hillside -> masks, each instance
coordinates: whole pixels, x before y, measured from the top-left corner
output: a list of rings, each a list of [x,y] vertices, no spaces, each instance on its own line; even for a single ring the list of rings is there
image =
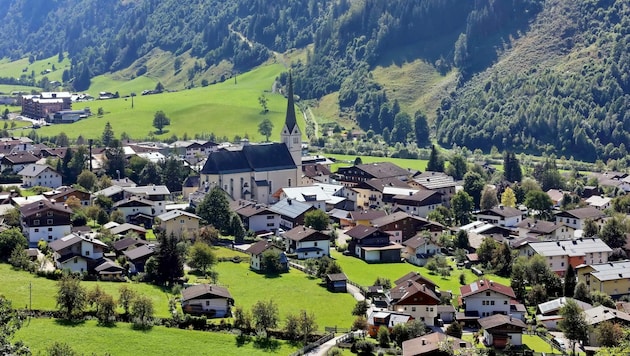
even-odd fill
[[[437,142],[448,147],[455,145],[488,151],[493,147],[530,153],[563,155],[591,161],[623,158],[630,143],[629,84],[628,30],[630,21],[627,1],[514,0],[510,1],[483,0],[463,2],[456,0],[391,1],[311,0],[196,0],[183,2],[172,0],[95,1],[91,0],[11,0],[0,3],[0,50],[7,58],[0,62],[0,84],[49,90],[51,80],[61,81],[67,90],[118,91],[122,94],[149,89],[161,82],[168,89],[180,90],[224,81],[270,60],[293,70],[296,94],[310,102],[316,122],[340,121],[344,126],[371,130],[391,145],[414,140],[413,123],[416,117],[427,117]],[[287,75],[279,71],[280,82],[285,84]],[[40,72],[54,66],[51,72]]]

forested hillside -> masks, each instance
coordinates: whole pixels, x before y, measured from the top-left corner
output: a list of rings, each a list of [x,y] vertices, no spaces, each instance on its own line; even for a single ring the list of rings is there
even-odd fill
[[[68,89],[85,90],[95,75],[123,71],[128,76],[152,75],[150,66],[137,65],[157,50],[172,53],[174,70],[184,72],[191,83],[210,68],[226,62],[236,71],[246,71],[270,58],[273,53],[307,48],[305,59],[292,64],[296,91],[302,98],[317,100],[331,93],[338,95],[339,112],[347,119],[355,120],[361,128],[381,135],[390,144],[416,141],[422,145],[428,143],[414,136],[414,120],[427,117],[439,143],[446,146],[461,145],[488,151],[493,147],[533,153],[551,153],[588,160],[618,158],[624,156],[630,139],[628,34],[630,22],[627,0],[478,0],[472,1],[450,0],[188,0],[7,0],[0,3],[0,56],[12,58],[45,58],[53,55],[68,56],[73,64],[63,75],[64,84]],[[420,61],[440,79],[449,83],[433,103],[417,113],[405,112],[409,93],[402,96],[384,82],[381,71],[379,82],[374,75],[375,68],[404,68],[405,64]],[[418,98],[430,89],[419,84],[415,90]],[[0,82],[15,82],[15,78],[0,78]],[[21,73],[26,84],[29,73]],[[188,65],[181,69],[182,57]]]

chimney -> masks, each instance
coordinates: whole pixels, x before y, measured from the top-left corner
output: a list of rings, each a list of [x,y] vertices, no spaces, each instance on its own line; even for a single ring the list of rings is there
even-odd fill
[[[426,339],[423,338],[421,341],[422,345],[426,345]]]
[[[411,280],[407,280],[407,285],[409,288],[412,284],[412,281]]]

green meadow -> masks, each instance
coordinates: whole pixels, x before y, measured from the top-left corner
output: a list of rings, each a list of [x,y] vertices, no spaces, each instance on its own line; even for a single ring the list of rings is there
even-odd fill
[[[336,154],[326,154],[327,157],[334,158],[337,162],[333,164],[331,168],[334,173],[339,167],[348,167],[353,165],[356,158],[360,157],[363,163],[390,162],[395,164],[403,168],[421,171],[425,171],[427,166],[428,160],[412,159],[408,159],[385,157],[363,156],[356,156]]]
[[[38,130],[39,136],[52,136],[64,131],[71,139],[81,135],[85,138],[100,138],[106,122],[110,122],[117,137],[124,132],[134,139],[142,139],[152,136],[159,140],[176,135],[180,138],[185,134],[192,138],[195,134],[214,133],[218,136],[227,136],[230,140],[236,135],[243,137],[247,135],[252,142],[264,141],[265,138],[258,133],[258,125],[265,118],[269,118],[274,124],[271,140],[279,140],[279,133],[284,123],[287,101],[281,94],[272,94],[270,91],[275,78],[285,69],[281,64],[263,66],[238,76],[235,84],[233,79],[212,85],[174,92],[143,96],[138,92],[133,101],[133,109],[131,97],[107,100],[100,100],[74,104],[73,108],[89,107],[94,115],[89,118],[72,124],[47,126]],[[154,115],[157,110],[163,110],[171,120],[171,124],[165,127],[163,134],[157,135],[156,130],[152,125]],[[268,100],[268,113],[263,113],[258,98],[264,94]],[[298,124],[305,133],[303,116],[298,112]],[[141,88],[150,89],[154,88],[154,84],[146,82]],[[101,117],[96,115],[100,107],[105,114]],[[99,77],[93,86],[98,87]]]
[[[208,332],[187,330],[157,326],[147,331],[132,330],[130,324],[118,323],[113,327],[99,327],[94,319],[76,324],[70,324],[52,319],[30,319],[16,334],[14,341],[21,340],[30,348],[34,355],[44,354],[47,348],[55,342],[68,343],[77,353],[89,355],[101,355],[105,354],[114,355],[249,355],[255,356],[266,355],[287,355],[297,350],[297,346],[292,346],[282,341],[277,341],[272,349],[259,346],[253,341],[246,342],[240,346],[236,341],[235,335],[228,333]]]
[[[45,77],[47,77],[49,81],[61,81],[63,72],[66,69],[70,69],[71,62],[66,56],[60,63],[58,60],[58,56],[54,56],[34,61],[33,63],[30,63],[27,57],[14,61],[10,61],[8,58],[0,59],[0,77],[19,77],[22,73],[30,76],[33,71],[35,74],[35,80],[38,81]],[[47,70],[51,70],[51,73],[41,73]],[[52,70],[53,64],[56,70]]]

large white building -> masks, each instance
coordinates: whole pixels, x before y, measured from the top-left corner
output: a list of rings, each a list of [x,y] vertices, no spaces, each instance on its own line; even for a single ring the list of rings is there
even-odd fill
[[[589,265],[608,262],[609,257],[612,253],[612,249],[599,238],[580,238],[576,239],[553,241],[528,242],[519,247],[519,255],[529,257],[538,254],[545,258],[551,270],[560,276],[564,275],[569,265],[575,268],[580,265],[584,264]]]

